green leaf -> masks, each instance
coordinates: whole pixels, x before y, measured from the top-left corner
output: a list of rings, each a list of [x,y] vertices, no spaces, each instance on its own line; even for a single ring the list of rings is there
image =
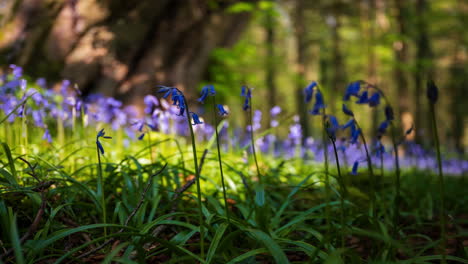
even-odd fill
[[[10,231],[10,237],[12,245],[15,255],[15,259],[16,263],[20,264],[25,263],[24,258],[24,256],[22,250],[19,236],[16,224],[16,216],[12,214],[10,214],[10,221],[9,221],[11,233]]]
[[[254,4],[250,3],[242,2],[238,2],[240,3],[236,3],[230,6],[227,10],[228,13],[234,13],[249,12],[254,10],[255,6]]]
[[[16,170],[9,146],[5,143],[3,142],[1,143],[8,160],[10,168],[10,172],[12,176],[12,178],[10,178],[11,182],[10,183],[17,187],[18,186],[17,174]]]
[[[126,242],[121,244],[120,244],[113,250],[109,253],[103,261],[102,264],[111,264],[113,259],[123,248],[129,244],[130,243]]]
[[[254,229],[249,229],[245,230],[252,234],[255,238],[264,244],[277,263],[285,264],[289,263],[289,261],[281,248],[269,235],[264,232],[260,230]]]
[[[222,223],[217,229],[214,237],[212,241],[211,242],[210,247],[208,251],[206,262],[208,264],[210,263],[216,252],[217,248],[219,245],[221,239],[228,225],[227,223]]]
[[[133,228],[121,225],[113,224],[91,224],[93,225],[88,225],[82,226],[75,228],[63,230],[58,231],[50,235],[52,236],[45,240],[39,240],[35,242],[37,242],[32,248],[33,251],[39,251],[44,249],[53,243],[61,239],[78,232],[82,232],[86,230],[91,229],[109,227],[115,227],[120,228],[133,229]]]
[[[265,205],[265,193],[264,186],[262,185],[257,185],[256,187],[255,194],[256,192],[255,202],[257,206],[262,207]]]
[[[252,250],[245,253],[233,259],[226,264],[233,264],[238,263],[251,257],[256,255],[263,254],[268,252],[268,250],[264,248],[260,248],[258,249]]]

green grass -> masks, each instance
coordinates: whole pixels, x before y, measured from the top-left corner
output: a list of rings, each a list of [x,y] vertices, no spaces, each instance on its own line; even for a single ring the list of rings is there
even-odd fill
[[[376,185],[375,206],[376,217],[369,213],[369,178],[365,171],[352,179],[344,202],[346,209],[346,229],[345,246],[341,246],[342,229],[338,175],[333,165],[329,168],[331,188],[329,210],[330,226],[327,226],[327,191],[325,187],[326,175],[322,164],[298,160],[283,160],[265,155],[257,155],[263,183],[257,183],[257,165],[244,163],[242,150],[222,152],[229,218],[226,211],[216,145],[205,143],[197,143],[198,157],[203,157],[203,148],[209,148],[204,162],[200,161],[203,225],[206,254],[202,257],[200,245],[200,223],[196,186],[192,186],[183,192],[178,191],[196,174],[190,145],[182,138],[173,139],[169,136],[151,132],[151,143],[146,140],[133,143],[126,149],[120,146],[116,135],[109,134],[114,139],[101,142],[106,150],[101,159],[106,215],[106,224],[102,220],[101,194],[96,188],[99,175],[94,138],[69,141],[65,146],[49,145],[35,140],[32,130],[28,147],[17,144],[3,144],[0,153],[0,254],[2,263],[252,263],[398,263],[435,263],[441,261],[439,224],[440,195],[437,175],[423,171],[403,171],[401,177],[401,198],[399,212],[399,233],[393,236],[393,221],[394,175],[389,173]],[[468,194],[468,177],[445,177],[448,254],[448,263],[468,263]]]

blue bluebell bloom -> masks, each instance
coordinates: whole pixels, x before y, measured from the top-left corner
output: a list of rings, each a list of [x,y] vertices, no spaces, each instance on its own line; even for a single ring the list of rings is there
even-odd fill
[[[241,96],[245,98],[243,108],[244,111],[248,110],[250,107],[251,89],[246,87],[247,86],[242,86],[241,91]]]
[[[383,144],[382,144],[380,140],[376,142],[376,149],[375,154],[378,158],[379,157],[385,153],[385,148]]]
[[[352,168],[351,174],[353,175],[357,175],[358,165],[359,167],[359,161],[355,161]]]
[[[345,123],[342,127],[343,130],[355,125],[355,121],[354,119],[350,119],[349,121]]]
[[[344,101],[348,101],[349,100],[351,96],[356,96],[356,98],[359,94],[360,88],[360,81],[356,81],[351,83],[350,83],[347,88],[343,99]]]
[[[219,111],[219,115],[221,116],[228,115],[228,112],[224,109],[223,105],[219,104],[217,104],[216,107],[217,107]]]
[[[368,92],[369,91],[363,91],[356,102],[358,104],[365,104],[369,103]]]
[[[346,115],[354,117],[354,113],[344,104],[343,103],[342,108],[343,113],[347,114]]]
[[[338,121],[335,116],[331,115],[328,115],[327,118],[328,118],[328,122],[326,124],[326,130],[329,137],[334,141],[336,140],[336,132],[340,127]]]
[[[320,113],[320,109],[324,109],[326,106],[324,102],[324,99],[322,93],[319,91],[321,90],[317,90],[315,94],[315,102],[312,111],[309,112],[313,115],[319,115]]]
[[[304,90],[305,100],[305,102],[310,102],[312,98],[313,94],[313,88],[317,86],[317,82],[315,81],[314,81],[308,85]]]
[[[182,116],[183,116],[185,109],[185,98],[181,91],[174,87],[160,86],[157,87],[159,87],[158,93],[164,93],[163,98],[167,98],[170,94],[174,105],[178,107],[180,111],[177,115]]]
[[[204,103],[208,95],[215,95],[215,90],[213,85],[207,85],[202,88],[201,96],[197,101],[201,103]]]
[[[390,122],[386,120],[382,122],[379,126],[378,130],[379,134],[383,134],[385,133],[387,128],[388,128],[389,123]]]
[[[96,143],[98,148],[102,155],[104,155],[104,149],[100,141],[99,142],[99,138],[111,139],[113,137],[107,136],[105,136],[104,128],[102,129],[98,132],[98,133],[96,137]]]
[[[200,121],[199,117],[196,113],[192,112],[190,112],[191,115],[194,123],[191,125],[195,125],[202,124],[204,123]]]
[[[358,140],[359,134],[360,136],[361,130],[359,129],[357,129],[355,125],[352,125],[351,128],[351,142],[349,143],[354,144],[356,144]]]
[[[374,107],[380,104],[380,94],[379,92],[375,92],[369,99],[369,105],[370,107]]]

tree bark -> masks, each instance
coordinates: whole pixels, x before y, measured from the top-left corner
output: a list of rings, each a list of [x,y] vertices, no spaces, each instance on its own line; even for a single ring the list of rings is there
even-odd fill
[[[275,63],[276,57],[274,46],[275,48],[275,18],[273,10],[268,10],[265,17],[265,29],[266,37],[265,41],[267,52],[265,63],[265,70],[266,68],[265,77],[265,81],[268,91],[268,104],[270,111],[277,103],[277,90],[275,78],[276,74],[276,65]],[[270,120],[268,120],[268,128],[270,125]]]
[[[408,27],[408,17],[410,16],[406,0],[395,0],[396,11],[397,31],[400,39],[393,44],[394,55],[396,60],[394,68],[395,84],[397,89],[398,106],[395,110],[399,117],[402,130],[410,128],[412,122],[410,104],[411,100],[410,95],[410,87],[406,70],[405,69],[409,63],[408,56],[408,45],[407,40],[409,36]],[[418,130],[419,126],[416,126],[416,130]]]
[[[66,78],[77,84],[85,93],[98,92],[118,97],[126,102],[134,102],[149,93],[154,91],[155,85],[174,85],[182,90],[186,90],[189,96],[195,93],[195,87],[206,68],[210,53],[216,47],[233,45],[246,26],[250,17],[249,13],[230,13],[226,9],[242,0],[223,0],[215,1],[195,0],[191,1],[149,0],[138,1],[84,0],[23,0],[6,26],[9,38],[0,39],[0,55],[8,55],[5,63],[14,63],[22,66],[29,75],[55,80]],[[258,0],[251,0],[247,2],[254,3]]]
[[[311,135],[308,116],[308,111],[307,106],[305,103],[303,91],[306,85],[305,76],[307,65],[306,49],[307,43],[305,36],[306,31],[304,11],[305,7],[305,0],[297,0],[295,8],[295,19],[294,23],[296,40],[296,51],[297,75],[296,90],[295,94],[296,100],[297,110],[299,114],[300,122],[302,129],[302,141],[305,142],[306,138]]]
[[[435,78],[432,69],[432,54],[428,34],[427,17],[428,5],[426,0],[417,0],[416,4],[417,16],[416,26],[417,30],[416,45],[417,45],[416,58],[416,71],[414,75],[415,85],[414,95],[415,101],[415,119],[416,135],[415,139],[417,143],[422,143],[425,135],[431,135],[431,126],[425,122],[426,118],[424,118],[425,106],[425,86],[426,86],[425,82],[429,78]]]
[[[331,26],[332,40],[332,54],[333,76],[331,80],[331,88],[332,92],[330,98],[330,108],[332,113],[337,113],[336,102],[340,102],[341,98],[335,96],[341,94],[342,94],[342,90],[345,89],[346,83],[346,76],[343,56],[341,48],[342,41],[340,36],[341,20],[340,16],[341,12],[340,8],[341,4],[340,0],[338,0],[333,4],[332,11],[332,16],[328,18],[330,19],[329,25]]]

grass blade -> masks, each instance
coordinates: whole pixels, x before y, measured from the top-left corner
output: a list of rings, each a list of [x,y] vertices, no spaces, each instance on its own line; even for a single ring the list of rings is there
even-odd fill
[[[222,237],[228,225],[227,223],[222,223],[217,229],[214,237],[212,241],[209,249],[207,255],[206,263],[209,264],[213,258],[216,252],[217,248],[220,243]]]

